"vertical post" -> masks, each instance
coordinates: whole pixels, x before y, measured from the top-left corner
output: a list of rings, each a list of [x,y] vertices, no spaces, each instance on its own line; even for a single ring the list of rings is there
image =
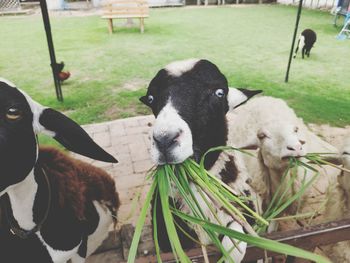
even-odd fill
[[[108,28],[109,34],[112,34],[113,32],[113,20],[114,19],[110,18],[108,20]]]
[[[143,33],[144,33],[144,18],[140,18],[140,32]]]
[[[301,13],[302,8],[303,0],[300,0],[299,3],[297,15],[296,20],[295,29],[294,31],[292,43],[290,53],[287,69],[286,75],[285,78],[285,82],[288,82],[289,78],[289,74],[292,57],[293,54],[295,41],[298,29]]]
[[[63,101],[63,96],[59,79],[58,78],[58,72],[56,72],[56,67],[57,63],[56,60],[54,47],[52,38],[50,22],[48,12],[46,0],[40,0],[41,11],[45,29],[48,46],[49,50],[51,65],[54,81],[56,92],[56,96],[58,100],[59,101]]]

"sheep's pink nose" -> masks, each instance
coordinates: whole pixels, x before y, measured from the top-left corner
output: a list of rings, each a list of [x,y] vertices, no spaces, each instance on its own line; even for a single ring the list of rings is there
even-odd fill
[[[292,156],[300,156],[304,155],[303,146],[300,142],[299,144],[296,144],[292,146],[293,145],[289,145],[286,147],[289,152],[292,152]]]
[[[301,145],[291,146],[287,146],[287,149],[291,151],[301,151],[302,149],[302,145],[300,144]]]

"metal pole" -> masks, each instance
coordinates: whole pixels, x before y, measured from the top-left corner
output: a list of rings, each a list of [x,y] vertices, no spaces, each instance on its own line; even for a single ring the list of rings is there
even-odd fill
[[[63,101],[63,96],[59,79],[58,78],[58,72],[56,72],[56,67],[57,63],[56,60],[54,47],[52,37],[51,29],[48,11],[47,7],[46,0],[40,0],[41,11],[45,29],[47,40],[49,50],[51,65],[54,81],[56,92],[56,96],[58,100],[59,101]]]
[[[300,0],[299,3],[297,15],[295,27],[292,43],[290,53],[287,69],[286,75],[285,78],[285,82],[288,82],[289,76],[290,67],[292,59],[292,55],[293,55],[295,41],[298,29],[301,13],[302,8],[303,0]]]

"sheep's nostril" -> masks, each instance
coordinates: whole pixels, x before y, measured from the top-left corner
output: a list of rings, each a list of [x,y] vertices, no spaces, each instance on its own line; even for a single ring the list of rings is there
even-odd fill
[[[307,142],[303,140],[299,140],[299,142],[303,145]]]
[[[158,148],[161,152],[164,152],[173,146],[174,146],[178,139],[181,134],[180,132],[177,132],[173,133],[168,133],[163,135],[157,136],[153,135],[153,138]]]
[[[295,149],[293,147],[289,146],[287,146],[287,149],[291,151],[295,151]]]

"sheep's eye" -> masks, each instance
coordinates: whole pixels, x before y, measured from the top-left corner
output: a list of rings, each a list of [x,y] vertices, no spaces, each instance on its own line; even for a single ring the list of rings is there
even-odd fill
[[[299,130],[299,128],[297,127],[296,128],[295,126],[294,131],[296,134]]]
[[[268,137],[267,134],[266,134],[263,132],[259,132],[257,135],[257,136],[259,139],[263,139]]]
[[[11,121],[18,120],[21,118],[22,118],[22,111],[16,108],[12,107],[13,108],[9,108],[6,113],[6,119]]]
[[[215,95],[220,98],[224,97],[225,95],[224,91],[222,90],[224,89],[218,89],[215,91]]]
[[[150,104],[154,101],[154,97],[151,95],[150,94],[147,98],[149,104]]]

